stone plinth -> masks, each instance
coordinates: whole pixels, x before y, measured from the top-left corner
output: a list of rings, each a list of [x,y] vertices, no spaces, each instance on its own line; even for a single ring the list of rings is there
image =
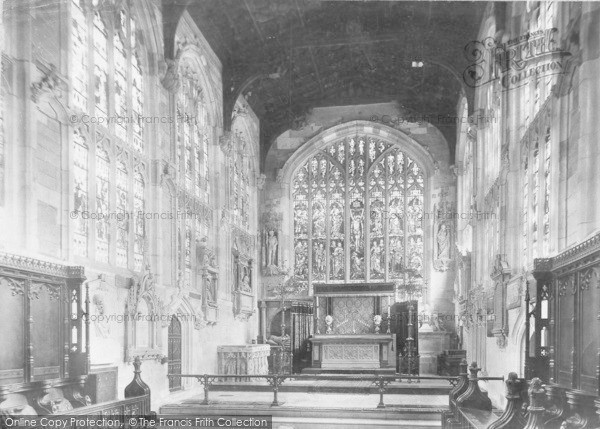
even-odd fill
[[[218,354],[218,373],[225,375],[268,375],[268,357],[270,354],[270,345],[266,344],[248,344],[246,345],[231,345],[219,346],[217,350]],[[248,378],[236,378],[235,381],[253,381]],[[233,381],[229,377],[226,381]]]
[[[419,372],[421,375],[432,374],[437,374],[437,355],[450,348],[451,340],[451,335],[449,332],[439,331],[423,331],[419,330],[418,337],[418,343],[420,359]]]

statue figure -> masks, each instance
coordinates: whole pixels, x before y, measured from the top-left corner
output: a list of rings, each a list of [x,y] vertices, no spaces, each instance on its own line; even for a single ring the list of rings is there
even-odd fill
[[[274,230],[269,230],[267,234],[266,246],[267,248],[267,266],[278,266],[277,259],[278,239],[276,234]]]
[[[244,292],[251,293],[252,289],[250,283],[250,279],[248,275],[248,271],[247,267],[244,267],[243,272],[243,276],[241,282],[241,290]]]
[[[445,259],[449,259],[449,233],[447,227],[445,223],[441,223],[439,226],[437,236],[436,238],[437,242],[437,251],[436,255],[438,259],[444,260]]]
[[[214,283],[212,278],[210,275],[205,277],[205,285],[206,297],[208,302],[215,302],[216,300],[214,287]]]
[[[105,313],[105,305],[104,298],[100,295],[97,294],[93,296],[92,301],[95,307],[96,311],[94,323],[96,331],[96,335],[104,338],[108,338],[110,334],[110,323]]]

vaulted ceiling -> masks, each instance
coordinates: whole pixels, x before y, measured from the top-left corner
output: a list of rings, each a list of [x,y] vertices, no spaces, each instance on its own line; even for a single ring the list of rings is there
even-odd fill
[[[455,116],[461,90],[471,99],[473,92],[464,84],[462,75],[469,63],[465,56],[464,46],[476,38],[485,6],[484,2],[329,1],[311,0],[187,0],[187,9],[223,64],[223,77],[225,128],[229,126],[233,106],[239,94],[243,94],[261,121],[261,151],[263,160],[273,140],[282,132],[298,125],[309,110],[314,107],[397,101],[408,114],[432,116],[454,152],[456,126],[437,122],[438,116]],[[412,67],[412,61],[423,61],[423,67]]]

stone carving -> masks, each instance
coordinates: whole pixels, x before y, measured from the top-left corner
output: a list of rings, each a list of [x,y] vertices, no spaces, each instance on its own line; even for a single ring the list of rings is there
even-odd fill
[[[146,264],[144,273],[141,278],[133,280],[129,291],[126,306],[127,312],[132,316],[136,315],[138,311],[138,306],[141,300],[144,299],[149,303],[149,310],[153,315],[157,315],[163,306],[163,304],[156,292],[156,280],[152,272],[149,264]]]
[[[257,176],[256,183],[257,189],[262,190],[263,190],[266,180],[266,176],[265,174],[261,174]]]
[[[92,302],[94,306],[95,310],[95,317],[93,321],[96,333],[96,335],[103,338],[107,338],[110,336],[111,330],[110,322],[106,316],[106,308],[105,299],[103,295],[97,292],[92,298]]]
[[[224,131],[222,136],[219,137],[219,145],[221,149],[226,156],[229,156],[233,148],[233,139],[231,131]]]
[[[447,201],[448,190],[444,189],[440,194],[440,201],[434,207],[435,218],[434,219],[434,228],[435,236],[433,262],[434,269],[438,271],[446,271],[450,268],[452,260],[452,249],[451,244],[453,240],[453,207],[451,203]]]
[[[179,89],[180,85],[180,79],[178,71],[178,65],[177,61],[171,59],[167,59],[162,65],[164,75],[161,80],[162,85],[170,92],[174,93]]]
[[[34,82],[31,86],[31,98],[36,104],[45,93],[55,97],[60,97],[61,86],[62,80],[59,76],[55,64],[49,64],[48,66],[38,65],[43,74],[42,78],[38,82]]]

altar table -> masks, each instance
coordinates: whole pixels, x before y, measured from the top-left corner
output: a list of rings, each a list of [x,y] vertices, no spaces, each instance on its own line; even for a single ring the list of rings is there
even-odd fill
[[[383,334],[343,335],[329,334],[324,335],[316,335],[310,339],[312,346],[312,367],[327,369],[375,369],[388,367],[388,356],[392,341],[393,335]]]

